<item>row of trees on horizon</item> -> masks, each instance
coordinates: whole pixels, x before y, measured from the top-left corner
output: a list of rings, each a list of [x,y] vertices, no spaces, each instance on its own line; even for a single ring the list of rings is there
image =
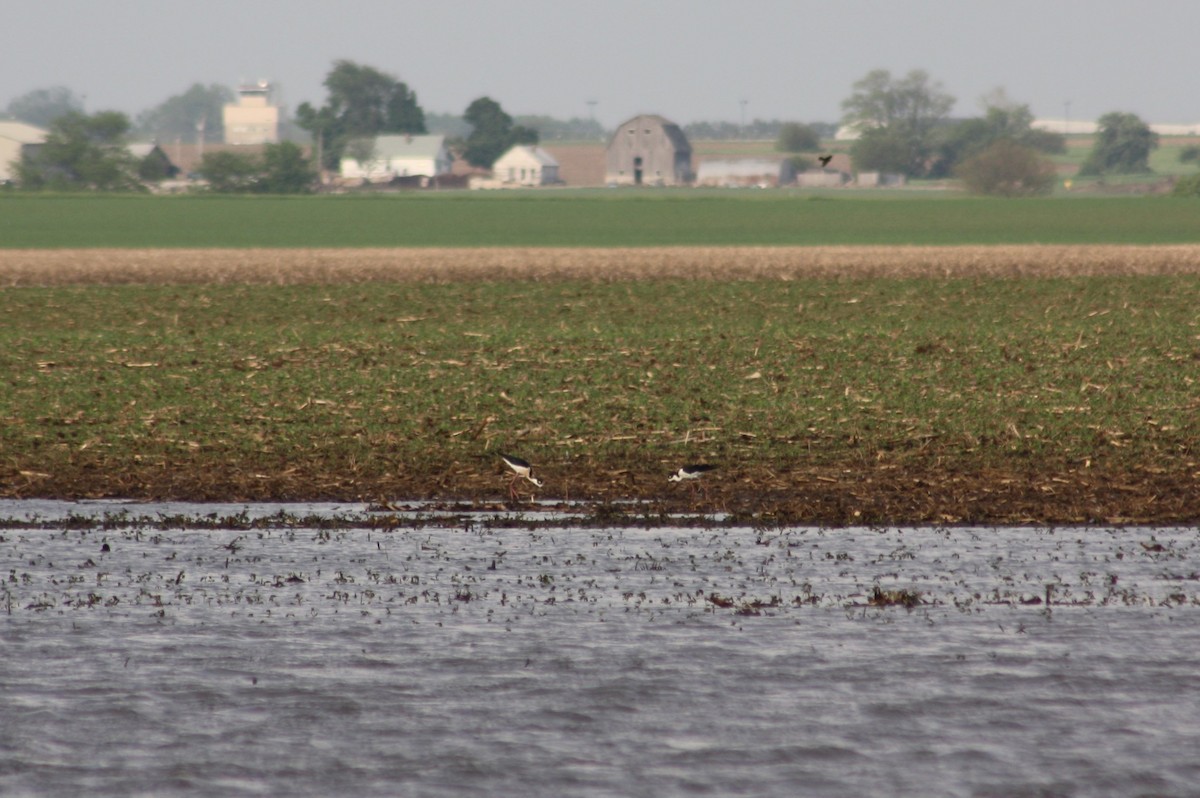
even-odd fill
[[[536,144],[545,139],[603,140],[607,133],[593,120],[557,121],[547,117],[513,117],[489,96],[475,99],[460,116],[426,113],[413,90],[395,76],[349,60],[335,61],[324,82],[328,97],[321,107],[302,102],[284,128],[288,141],[267,147],[262,158],[218,152],[205,155],[204,173],[221,172],[216,184],[222,190],[297,191],[312,187],[317,162],[332,170],[357,144],[383,134],[445,133],[452,151],[473,165],[487,169],[512,144]],[[898,173],[913,178],[958,177],[979,193],[1018,195],[1049,193],[1056,176],[1047,156],[1065,151],[1064,136],[1032,127],[1033,112],[998,89],[981,99],[982,115],[963,119],[949,116],[956,100],[920,69],[898,78],[886,70],[874,70],[852,85],[852,93],[842,104],[842,124],[856,128],[859,135],[848,147],[856,170]],[[222,107],[235,98],[228,87],[196,85],[132,119],[117,111],[86,115],[81,99],[64,87],[33,91],[8,103],[7,115],[49,128],[50,140],[38,151],[37,162],[21,163],[21,184],[29,188],[130,189],[142,175],[115,155],[112,146],[136,136],[160,141],[223,140]],[[1148,155],[1158,144],[1157,135],[1134,114],[1115,112],[1101,118],[1094,148],[1080,174],[1149,173]],[[773,138],[779,151],[796,154],[800,167],[812,165],[803,154],[815,152],[839,127],[833,124],[754,120],[749,126],[704,122],[683,126],[689,138]],[[108,164],[66,163],[62,159],[103,160],[106,152],[113,156]],[[311,142],[313,157],[309,161],[295,141]]]

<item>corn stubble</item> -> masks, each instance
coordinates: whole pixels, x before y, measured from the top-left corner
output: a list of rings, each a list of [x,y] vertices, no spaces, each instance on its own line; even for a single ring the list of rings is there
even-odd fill
[[[1009,246],[680,247],[589,249],[563,248],[379,249],[176,249],[0,250],[0,286],[234,283],[278,285],[377,282],[445,283],[462,281],[549,280],[617,281],[651,279],[752,280],[790,280],[811,278],[1022,277],[1061,277],[1190,274],[1200,273],[1200,245],[1118,246],[1015,245]]]
[[[0,485],[2,495],[225,499],[504,500],[507,480],[496,450],[516,450],[539,466],[542,498],[649,501],[651,508],[723,507],[742,520],[766,523],[987,523],[1188,522],[1197,520],[1197,376],[1200,366],[1197,296],[1200,247],[1020,247],[636,249],[0,251],[0,282],[20,289],[0,293],[7,319]],[[666,482],[666,473],[693,460],[721,463],[703,498]]]

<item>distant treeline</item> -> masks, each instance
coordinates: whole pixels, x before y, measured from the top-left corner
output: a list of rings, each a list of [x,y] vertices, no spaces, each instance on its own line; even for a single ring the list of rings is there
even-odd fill
[[[710,139],[721,140],[729,140],[742,138],[760,140],[777,140],[784,125],[793,124],[798,120],[768,120],[756,119],[743,125],[732,122],[694,122],[683,125],[683,130],[689,139],[698,140]],[[839,127],[838,123],[815,122],[806,122],[806,126],[811,129],[821,138],[832,138]]]
[[[540,141],[569,141],[607,140],[612,132],[593,119],[576,117],[566,120],[540,115],[514,117],[515,124],[538,131]],[[723,140],[737,139],[778,140],[781,129],[789,121],[756,119],[742,126],[738,123],[721,121],[713,122],[705,121],[688,123],[681,126],[689,139],[698,140],[712,139]],[[426,124],[430,133],[463,138],[470,134],[471,126],[459,115],[447,113],[426,113]],[[838,128],[837,123],[805,123],[822,138],[832,137]]]

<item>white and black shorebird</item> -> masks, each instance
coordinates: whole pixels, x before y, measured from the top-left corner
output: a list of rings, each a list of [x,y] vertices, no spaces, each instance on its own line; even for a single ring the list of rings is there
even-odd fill
[[[516,483],[523,478],[538,487],[542,487],[544,483],[533,475],[533,466],[527,461],[517,456],[501,453],[500,456],[504,462],[514,473],[509,485],[510,498],[515,502],[517,498]]]
[[[703,475],[716,469],[716,466],[709,464],[690,464],[682,467],[668,476],[668,481],[673,482],[681,482],[691,480],[697,480]]]

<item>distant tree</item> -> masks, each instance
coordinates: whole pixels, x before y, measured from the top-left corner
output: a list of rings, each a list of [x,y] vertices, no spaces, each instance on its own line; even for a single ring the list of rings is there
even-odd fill
[[[790,123],[779,120],[765,120],[756,118],[743,125],[736,122],[724,121],[701,121],[688,123],[682,126],[685,134],[691,140],[727,140],[743,138],[757,140],[778,140],[783,127]],[[839,127],[838,123],[819,122],[809,122],[804,125],[809,127],[821,138],[833,137]]]
[[[873,70],[853,85],[853,94],[842,103],[844,124],[856,127],[862,136],[857,144],[863,144],[863,139],[873,140],[852,149],[852,156],[859,169],[878,168],[865,166],[860,158],[876,156],[886,151],[888,161],[904,168],[895,170],[910,176],[922,176],[927,173],[935,146],[934,133],[945,121],[956,99],[943,91],[940,84],[931,82],[927,73],[922,70],[913,70],[901,79],[894,79],[888,70]]]
[[[1032,196],[1049,194],[1053,189],[1056,177],[1053,165],[1036,151],[1007,138],[1002,138],[994,141],[983,150],[963,161],[957,168],[957,173],[969,190],[978,194],[1011,197]]]
[[[156,147],[147,155],[140,160],[137,165],[137,175],[141,181],[149,183],[157,182],[175,177],[180,170],[172,164],[169,159],[161,149]]]
[[[351,135],[369,135],[385,133],[423,134],[426,130],[423,111],[417,102],[415,93],[395,77],[375,69],[346,60],[338,60],[323,82],[329,93],[328,104]]]
[[[516,125],[536,132],[540,141],[554,140],[595,141],[606,138],[606,132],[601,124],[592,119],[575,117],[565,120],[561,120],[542,115],[515,116],[514,121]]]
[[[135,129],[136,135],[163,143],[179,140],[190,142],[197,140],[202,127],[205,142],[222,142],[224,138],[223,118],[225,105],[235,100],[234,92],[228,87],[218,84],[206,86],[196,83],[180,94],[169,98],[159,105],[138,115]]]
[[[208,183],[209,190],[215,193],[241,193],[253,191],[257,183],[261,178],[261,164],[253,155],[226,150],[205,152],[198,170]]]
[[[776,150],[783,152],[796,153],[815,150],[820,147],[820,138],[814,129],[806,125],[798,123],[786,123],[781,126],[775,146]]]
[[[426,124],[429,133],[443,135],[449,138],[458,138],[465,139],[470,132],[470,125],[463,118],[461,114],[447,113],[426,113]]]
[[[1200,174],[1190,175],[1177,180],[1172,191],[1173,196],[1184,197],[1200,197]]]
[[[123,113],[112,111],[99,112],[90,116],[78,111],[71,111],[57,118],[50,124],[46,140],[42,145],[23,155],[17,167],[18,182],[26,189],[119,191],[142,190],[137,174],[138,161],[127,149],[127,138],[131,122]]]
[[[1084,175],[1147,173],[1151,171],[1148,160],[1151,151],[1159,146],[1159,137],[1137,116],[1131,113],[1111,112],[1098,119],[1098,130],[1092,150],[1080,168],[1079,174]]]
[[[499,103],[487,97],[481,97],[472,102],[465,111],[464,119],[473,127],[465,142],[463,156],[471,165],[489,169],[503,153],[516,144],[537,144],[539,140],[537,132],[514,123],[512,117],[505,113]]]
[[[333,110],[327,106],[317,109],[305,102],[298,107],[296,115],[297,126],[309,132],[313,141],[315,161],[319,167],[336,170],[339,166],[342,153],[350,138],[338,136],[340,125]]]
[[[292,142],[265,145],[261,157],[227,150],[205,153],[199,169],[209,184],[209,190],[214,193],[258,193],[289,194],[310,193],[313,189],[316,177],[313,164],[298,145]]]
[[[790,163],[795,173],[799,174],[813,168],[814,164],[812,159],[803,155],[791,155],[785,159]]]
[[[77,96],[67,87],[57,86],[31,91],[10,101],[6,109],[7,115],[33,125],[47,129],[54,120],[71,112],[84,113],[84,100]]]
[[[311,133],[326,168],[336,169],[350,139],[397,133],[424,134],[426,130],[425,115],[413,91],[394,76],[348,60],[338,60],[334,64],[323,83],[329,93],[326,105],[319,110],[306,102],[297,107],[296,120],[298,125]]]
[[[294,142],[282,142],[275,144],[269,144],[264,147],[262,159],[262,178],[259,184],[259,190],[266,193],[285,194],[311,193],[315,184],[316,176],[313,164],[304,154],[302,149]]]
[[[1028,105],[1018,104],[1008,99],[1003,89],[997,89],[984,96],[981,102],[984,108],[984,116],[962,120],[944,127],[939,132],[936,157],[930,168],[930,175],[937,177],[952,175],[960,164],[985,150],[997,141],[1007,140],[1037,151],[1052,154],[1065,152],[1065,138],[1059,134],[1032,128],[1034,117]]]
[[[378,157],[375,138],[371,137],[354,138],[348,142],[344,151],[344,156],[352,159],[357,162],[361,170],[365,173],[370,171],[370,166]]]
[[[899,131],[883,128],[873,128],[864,132],[850,146],[850,155],[855,167],[860,171],[883,172],[908,174],[913,165],[913,149],[911,140]]]

